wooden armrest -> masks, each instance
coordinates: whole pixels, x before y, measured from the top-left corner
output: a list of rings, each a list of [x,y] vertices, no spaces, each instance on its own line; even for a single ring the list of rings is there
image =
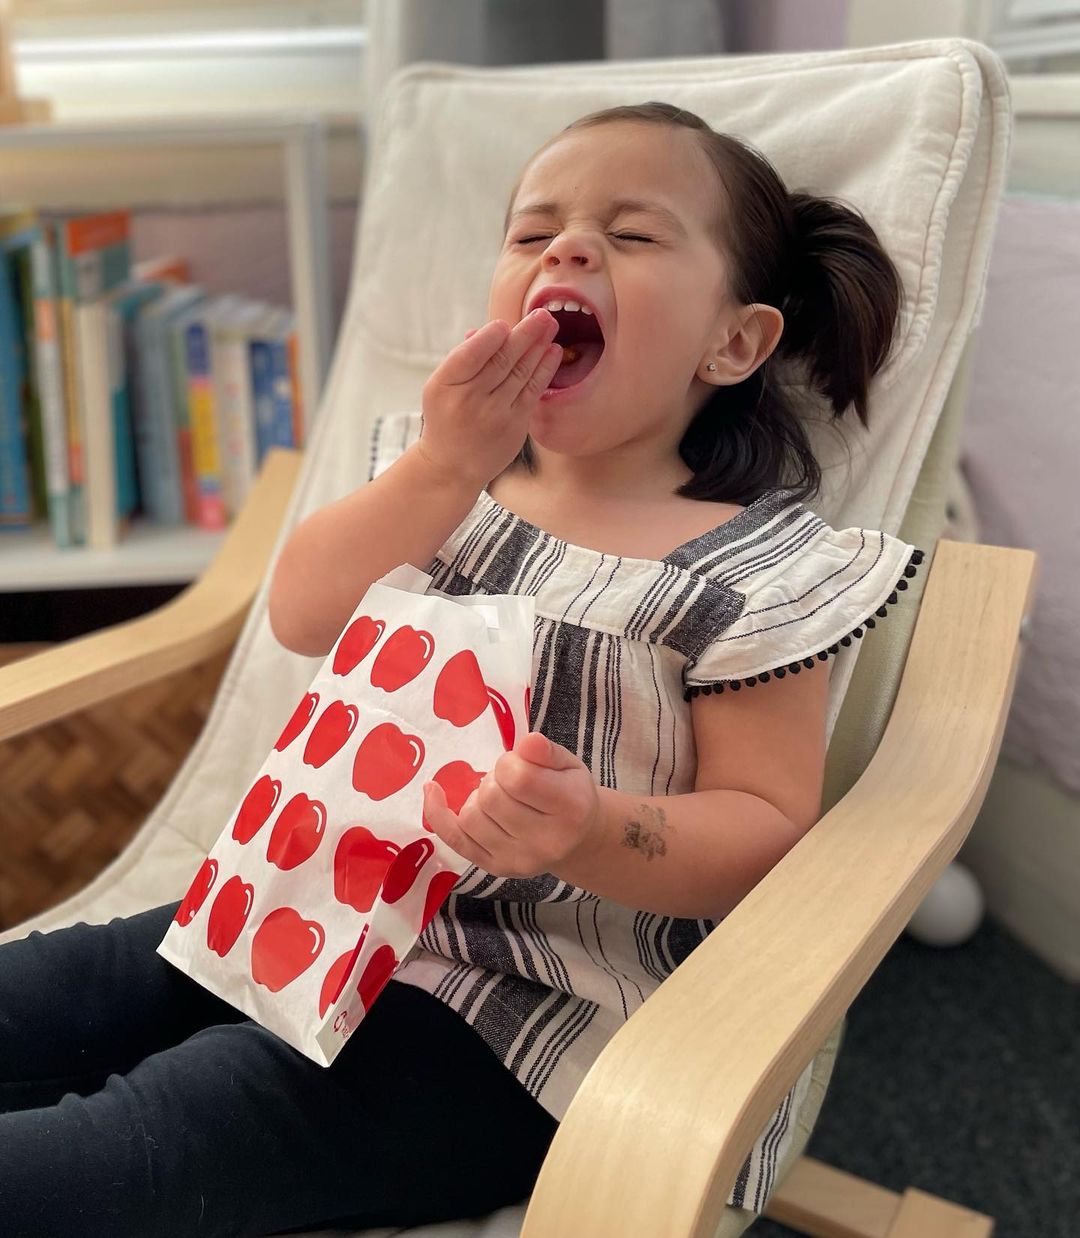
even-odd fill
[[[1000,745],[1019,660],[1019,627],[1031,604],[1037,557],[1032,552],[940,540],[932,563],[897,698],[877,751],[857,784],[798,843],[657,990],[609,1042],[582,1083],[549,1149],[527,1212],[522,1238],[562,1238],[569,1233],[611,1238],[642,1234],[679,1238],[712,1238],[732,1185],[755,1139],[904,927],[936,878],[957,853],[985,796]]]
[[[182,593],[152,613],[73,640],[0,668],[0,740],[16,735],[192,665],[227,648],[237,636],[262,579],[299,472],[302,452],[278,448],[267,452],[259,474],[216,556],[201,577]]]

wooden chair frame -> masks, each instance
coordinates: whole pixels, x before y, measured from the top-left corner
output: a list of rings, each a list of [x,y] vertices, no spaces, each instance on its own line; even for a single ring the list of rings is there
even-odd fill
[[[528,1207],[522,1238],[626,1238],[713,1238],[729,1191],[754,1139],[833,1029],[963,842],[984,799],[1001,743],[1038,569],[1033,551],[940,540],[934,551],[898,694],[879,746],[863,775],[621,1028],[589,1071],[556,1133]],[[226,649],[234,642],[264,575],[300,468],[300,452],[277,449],[269,453],[257,482],[212,564],[198,581],[160,610],[0,668],[0,741],[144,684]],[[987,1238],[992,1219],[913,1189],[897,1195],[803,1156],[773,1192],[765,1214],[805,1234],[825,1238]]]

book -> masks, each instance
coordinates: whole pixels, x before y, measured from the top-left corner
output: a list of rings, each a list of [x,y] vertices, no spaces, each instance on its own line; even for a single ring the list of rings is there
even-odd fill
[[[174,430],[177,439],[184,521],[190,524],[199,524],[199,506],[188,386],[187,329],[190,323],[197,320],[203,311],[202,300],[178,315],[170,325],[168,333],[168,362]]]
[[[0,224],[0,247],[9,268],[12,290],[15,296],[15,320],[21,356],[21,372],[20,376],[22,437],[26,454],[28,486],[30,490],[30,520],[42,519],[48,515],[48,499],[45,474],[45,446],[43,442],[40,382],[38,378],[35,348],[35,309],[33,305],[33,282],[32,249],[41,239],[41,231],[31,210],[17,210],[6,215]]]
[[[94,422],[89,424],[82,401],[78,358],[86,352],[78,342],[75,309],[130,278],[130,212],[123,210],[82,215],[49,216],[55,221],[59,272],[61,333],[69,455],[69,506],[74,544],[88,543],[86,485],[94,480],[87,475],[87,460],[91,458],[103,469],[111,437],[111,421],[100,421],[100,407]],[[96,510],[103,515],[108,508],[95,503]],[[98,529],[98,538],[107,536],[107,530]],[[87,444],[88,434],[94,442]]]
[[[135,279],[143,283],[159,282],[164,283],[190,283],[189,266],[187,260],[175,255],[165,255],[146,259],[135,263],[132,269],[132,274]]]
[[[293,435],[294,445],[299,448],[305,446],[307,438],[306,411],[303,400],[299,358],[299,331],[294,321],[287,338],[288,365],[292,392],[293,422]]]
[[[54,544],[62,550],[73,545],[70,508],[67,421],[64,386],[64,376],[59,323],[59,281],[53,223],[41,221],[31,251],[34,311],[33,347],[40,405],[48,518]]]
[[[138,353],[134,336],[134,323],[140,309],[163,294],[168,285],[159,281],[144,281],[136,277],[106,295],[104,299],[107,317],[113,414],[117,437],[118,479],[118,511],[132,514],[146,509],[142,495],[144,462],[140,457],[145,451],[146,434],[145,421],[137,374]]]
[[[222,474],[222,457],[212,362],[211,330],[215,322],[234,311],[242,299],[235,295],[226,295],[201,303],[177,327],[184,333],[188,406],[196,487],[196,524],[209,529],[222,529],[227,521]]]
[[[0,217],[0,526],[28,527],[32,518],[26,402],[26,381],[27,361],[21,301],[13,264],[9,259],[9,245],[34,222],[32,215],[24,211],[16,211]]]
[[[41,399],[34,343],[34,303],[32,249],[41,232],[36,223],[6,238],[5,244],[16,300],[23,352],[22,400],[29,473],[30,503],[30,519],[35,521],[46,517],[48,504],[45,470]]]
[[[289,314],[279,308],[269,308],[255,325],[249,343],[249,356],[255,417],[257,464],[260,465],[267,451],[274,446],[291,446],[291,405],[281,383],[281,360],[275,361],[275,354],[280,348]]]
[[[230,310],[219,315],[210,325],[211,359],[221,461],[222,492],[228,518],[233,518],[241,509],[256,475],[257,455],[253,393],[249,360],[249,341],[252,333],[266,313],[267,307],[263,302],[242,299]]]
[[[127,531],[128,519],[118,511],[118,467],[112,405],[112,382],[109,366],[109,343],[106,311],[102,299],[91,302],[75,305],[73,318],[80,405],[85,428],[84,443],[84,463],[86,482],[83,493],[86,534],[85,544],[94,549],[106,549],[117,544]]]
[[[205,291],[198,285],[178,285],[168,289],[158,298],[141,307],[135,317],[135,338],[137,353],[137,378],[147,440],[142,449],[146,464],[142,474],[144,503],[147,514],[153,521],[166,525],[176,525],[185,522],[180,446],[175,408],[176,386],[173,376],[172,322],[205,297]]]
[[[256,451],[256,467],[260,466],[266,452],[272,444],[274,411],[271,346],[260,323],[248,341],[249,377],[251,381]]]
[[[88,545],[100,549],[116,545],[128,530],[137,505],[136,453],[130,404],[123,326],[125,317],[130,317],[140,305],[160,294],[164,285],[127,281],[94,300],[75,307],[76,335],[82,398],[88,427],[107,426],[107,434],[88,433],[86,471],[92,481],[86,490]]]
[[[274,405],[274,445],[292,447],[296,445],[295,412],[293,402],[293,387],[289,359],[289,341],[295,334],[295,319],[289,311],[281,311],[270,336]]]

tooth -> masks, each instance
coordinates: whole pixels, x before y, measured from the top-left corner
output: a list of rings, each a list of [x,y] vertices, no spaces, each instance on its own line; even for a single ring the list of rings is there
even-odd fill
[[[573,300],[566,300],[563,304],[563,309],[571,311],[579,311],[583,307]]]
[[[581,311],[592,316],[593,312],[589,307],[585,305],[580,306]]]
[[[555,312],[561,310],[563,307],[563,302],[560,300],[551,300],[546,303],[544,307],[546,309],[550,312]]]

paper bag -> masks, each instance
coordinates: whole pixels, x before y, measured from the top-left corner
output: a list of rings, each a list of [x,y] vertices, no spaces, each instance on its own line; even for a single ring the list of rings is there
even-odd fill
[[[429,589],[432,577],[406,563],[371,585],[197,873],[156,952],[320,1065],[330,1065],[469,863],[444,844],[423,821],[422,788],[426,781],[439,782],[457,812],[501,754],[528,730],[534,610],[532,597],[479,595],[454,597]]]

